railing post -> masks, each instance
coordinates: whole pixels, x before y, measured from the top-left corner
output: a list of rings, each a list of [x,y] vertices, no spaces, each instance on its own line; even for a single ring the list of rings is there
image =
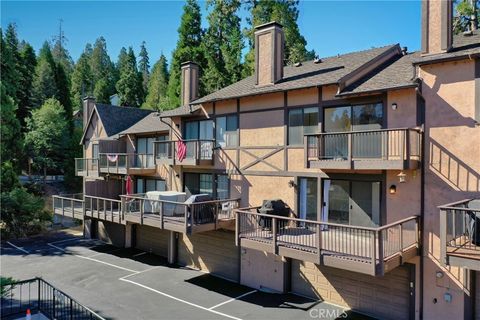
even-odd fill
[[[371,271],[372,273],[370,274],[375,275],[376,273],[376,233],[377,232],[373,231],[371,233],[370,243],[371,265],[372,270]]]
[[[75,210],[73,196],[72,197],[71,202],[72,214],[72,218],[75,218]]]
[[[323,145],[324,137],[325,136],[319,135],[316,137],[317,141],[317,159],[321,159],[323,156],[324,151],[323,149]]]
[[[106,210],[107,212],[106,207],[106,199],[103,199],[103,207],[104,219],[107,220],[106,217]]]
[[[322,241],[322,236],[321,232],[322,230],[322,226],[321,224],[317,224],[317,248],[318,262],[321,263],[322,263],[321,255]]]
[[[184,217],[185,231],[187,234],[188,230],[188,205],[184,205]]]
[[[100,216],[100,208],[99,203],[100,205],[100,200],[99,198],[95,199],[97,200],[96,203],[97,201],[96,205],[97,203],[97,217],[99,220]]]
[[[404,166],[405,168],[409,168],[409,163],[411,150],[410,141],[410,133],[409,129],[406,129],[405,132],[405,153],[406,153],[404,161],[405,161],[405,165]]]
[[[348,151],[347,160],[349,163],[349,167],[352,168],[352,156],[353,148],[352,139],[352,135],[351,133],[347,133],[347,143]]]
[[[403,264],[403,223],[400,223],[399,226],[399,248],[401,260],[401,264]]]
[[[144,199],[140,199],[140,220],[142,225],[143,225],[144,213]]]
[[[41,304],[41,279],[39,278],[37,278],[38,286],[38,293],[37,302],[38,306],[37,304],[38,310],[39,312],[42,311],[40,306]]]
[[[70,303],[70,319],[73,320],[73,300],[70,298],[69,297]]]
[[[55,288],[53,288],[52,291],[52,295],[53,307],[52,305],[53,313],[53,319],[56,319],[55,313],[56,311],[56,305],[55,292]]]
[[[272,240],[273,252],[274,254],[278,254],[277,245],[277,218],[273,217],[272,220]]]
[[[308,140],[308,136],[304,136],[304,167],[307,168],[309,167],[309,149]]]
[[[234,210],[235,222],[235,245],[238,246],[240,245],[240,217],[242,213],[235,211]]]
[[[376,231],[377,235],[378,247],[378,253],[380,269],[379,272],[380,275],[384,275],[384,241],[383,243],[384,237],[383,230],[379,230],[381,231]],[[375,268],[374,271],[375,273]]]
[[[441,263],[444,267],[448,263],[447,258],[447,210],[445,209],[440,209],[440,257]]]
[[[124,218],[126,207],[125,205],[126,201],[124,197],[121,197],[121,208],[119,208],[119,219],[121,219],[123,220]],[[121,218],[120,217],[121,214]]]
[[[161,229],[164,229],[164,218],[163,214],[164,208],[164,202],[160,202],[160,225]],[[174,210],[175,212],[175,207]]]
[[[64,200],[62,197],[61,201],[62,215],[63,217],[64,215]]]

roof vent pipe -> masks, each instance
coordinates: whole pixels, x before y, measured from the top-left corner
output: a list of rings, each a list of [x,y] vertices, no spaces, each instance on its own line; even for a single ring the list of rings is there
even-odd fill
[[[407,55],[408,53],[408,49],[405,45],[405,47],[402,47],[402,55]]]

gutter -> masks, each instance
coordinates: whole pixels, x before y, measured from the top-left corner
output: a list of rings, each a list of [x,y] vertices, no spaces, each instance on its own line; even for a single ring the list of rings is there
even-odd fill
[[[480,52],[475,52],[477,53],[462,54],[464,55],[454,56],[450,56],[434,58],[427,60],[418,60],[411,63],[415,66],[419,66],[438,63],[445,62],[455,61],[467,59],[472,60],[476,58],[480,57]]]
[[[418,84],[417,83],[413,83],[411,84],[407,84],[399,86],[394,87],[390,87],[379,89],[375,89],[357,92],[345,93],[336,94],[335,97],[342,98],[346,98],[359,95],[368,94],[378,94],[386,92],[392,90],[397,90],[411,88],[418,88]]]

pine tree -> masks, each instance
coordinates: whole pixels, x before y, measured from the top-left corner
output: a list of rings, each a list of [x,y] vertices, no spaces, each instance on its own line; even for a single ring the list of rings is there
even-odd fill
[[[199,65],[202,71],[206,66],[202,43],[203,33],[201,26],[201,10],[196,0],[187,0],[187,1],[183,8],[183,12],[179,29],[178,28],[179,38],[176,47],[172,55],[172,61],[170,69],[170,75],[168,89],[168,94],[169,106],[173,108],[180,106],[181,76],[181,63],[188,61],[194,61]],[[201,84],[199,90],[201,96],[203,93],[203,87]]]
[[[21,145],[22,138],[20,124],[16,116],[17,107],[11,97],[7,95],[2,82],[0,85],[0,95],[1,97],[0,102],[1,106],[0,111],[1,114],[0,119],[1,124],[0,126],[2,143],[0,145],[0,158],[2,159],[2,163],[9,161],[15,166],[17,165],[21,157]]]
[[[458,34],[467,31],[472,30],[478,30],[480,23],[480,0],[455,0],[455,13],[453,22],[453,26],[455,34]]]
[[[282,24],[285,36],[285,59],[287,64],[292,64],[294,63],[313,59],[315,55],[314,51],[307,51],[306,47],[307,43],[305,39],[300,33],[297,21],[299,13],[298,8],[298,0],[280,0],[276,1],[266,0],[248,0],[247,7],[250,12],[250,17],[246,19],[250,27],[244,31],[249,39],[250,50],[245,57],[245,62],[243,68],[243,75],[246,76],[252,75],[254,71],[254,62],[255,58],[254,47],[254,27],[272,21]]]
[[[22,41],[20,45],[20,49],[21,67],[19,68],[20,76],[19,85],[21,89],[18,94],[18,103],[17,116],[19,120],[23,129],[25,126],[25,121],[29,114],[31,109],[32,103],[33,80],[34,78],[36,63],[36,59],[35,52],[33,48],[28,42]]]
[[[207,62],[206,70],[204,70],[204,80],[205,90],[207,94],[217,90],[241,79],[241,58],[243,46],[243,41],[240,26],[240,19],[237,13],[241,4],[240,0],[208,0],[208,6],[213,7],[207,18],[209,25],[204,38],[205,54]]]
[[[143,108],[155,110],[165,110],[169,109],[167,97],[168,81],[169,76],[168,71],[167,58],[161,53],[160,59],[154,64],[148,85],[148,93],[146,97],[146,100],[142,107]]]
[[[71,96],[73,105],[72,109],[77,110],[82,110],[82,100],[84,97],[93,95],[94,85],[92,72],[90,64],[92,53],[92,48],[90,44],[87,44],[83,52],[80,56],[74,68],[72,75]]]
[[[136,58],[132,47],[129,47],[128,53],[125,54],[125,50],[121,50],[119,57],[118,69],[120,74],[120,77],[116,84],[116,88],[119,96],[121,105],[139,107],[143,101],[143,92],[141,80],[141,77],[137,69]]]
[[[141,75],[142,79],[142,86],[144,94],[146,95],[148,87],[148,83],[150,74],[149,70],[150,68],[148,52],[147,53],[146,45],[145,41],[143,41],[140,48],[138,67],[138,69]]]
[[[63,107],[65,111],[65,117],[67,121],[70,136],[73,132],[74,127],[73,120],[73,112],[72,105],[70,97],[70,81],[66,73],[62,64],[58,62],[55,69],[55,78],[57,90],[55,97],[60,103]]]
[[[114,66],[108,54],[105,38],[101,37],[96,40],[96,41],[93,47],[90,64],[94,86],[94,95],[98,102],[103,103],[110,103],[110,96],[115,93],[115,75]]]
[[[16,103],[19,87],[20,73],[19,75],[20,58],[18,50],[18,41],[16,29],[16,25],[11,23],[7,27],[4,38],[2,33],[1,50],[1,65],[2,81],[4,84],[7,95],[13,98]]]
[[[63,20],[60,20],[59,25],[59,31],[58,35],[54,37],[52,48],[52,54],[54,58],[55,62],[61,64],[68,77],[72,74],[74,65],[73,60],[70,55],[66,47],[67,38],[64,34],[62,27]]]
[[[55,64],[53,58],[48,42],[45,42],[40,50],[36,67],[35,68],[35,72],[32,91],[32,102],[34,107],[39,107],[48,99],[56,96],[57,92]]]

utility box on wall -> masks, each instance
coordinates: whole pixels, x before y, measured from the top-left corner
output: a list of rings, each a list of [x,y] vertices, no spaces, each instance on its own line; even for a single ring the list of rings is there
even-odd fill
[[[241,248],[241,260],[240,283],[242,284],[256,289],[284,293],[288,291],[289,275],[288,261],[283,257],[274,254],[252,249],[245,248]]]

